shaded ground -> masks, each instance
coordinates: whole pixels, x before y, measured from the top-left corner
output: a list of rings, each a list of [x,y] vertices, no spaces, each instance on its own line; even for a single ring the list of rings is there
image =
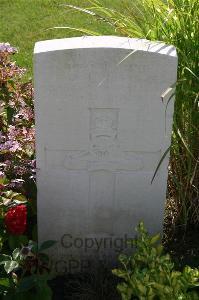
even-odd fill
[[[53,289],[54,295],[53,300],[61,300],[63,299],[70,300],[120,300],[121,299],[118,293],[116,288],[118,281],[116,277],[112,275],[110,270],[104,269],[99,269],[95,274],[91,273],[77,274],[70,274],[63,276],[58,277],[51,282],[51,286]]]
[[[172,199],[167,202],[165,213],[164,228],[163,244],[166,252],[169,252],[175,263],[177,269],[182,269],[185,265],[189,265],[189,266],[194,268],[199,266],[199,225],[193,225],[187,224],[187,226],[177,225],[176,226],[178,210],[175,206],[175,203]]]
[[[189,265],[189,266],[194,268],[199,266],[199,227],[197,226],[189,226],[186,230],[182,227],[176,228],[176,230],[171,240],[166,244],[165,243],[165,248],[166,252],[169,252],[174,261],[176,265],[176,268],[182,269],[185,265]]]

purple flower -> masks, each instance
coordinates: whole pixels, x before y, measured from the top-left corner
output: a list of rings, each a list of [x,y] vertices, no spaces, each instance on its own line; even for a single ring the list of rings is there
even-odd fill
[[[0,52],[16,53],[18,52],[17,49],[18,48],[12,47],[11,47],[9,43],[0,43]]]

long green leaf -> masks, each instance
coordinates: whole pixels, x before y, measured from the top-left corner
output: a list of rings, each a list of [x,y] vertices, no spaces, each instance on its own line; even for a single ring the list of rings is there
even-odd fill
[[[159,169],[162,163],[166,156],[169,152],[170,151],[170,147],[168,147],[168,148],[163,155],[158,164],[155,171],[151,181],[151,185],[152,184]]]

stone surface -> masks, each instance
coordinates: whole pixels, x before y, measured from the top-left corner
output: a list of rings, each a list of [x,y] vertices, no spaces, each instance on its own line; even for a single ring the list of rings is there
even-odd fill
[[[162,230],[164,204],[166,196],[168,155],[164,160],[152,184],[151,180],[158,163],[170,144],[173,109],[173,99],[167,104],[168,97],[162,101],[161,94],[176,81],[177,59],[175,48],[161,43],[154,43],[144,40],[105,36],[107,37],[84,37],[45,41],[36,43],[34,55],[35,63],[34,83],[35,87],[36,141],[38,197],[38,220],[39,242],[50,239],[58,240],[57,246],[52,249],[52,254],[55,260],[59,261],[62,270],[69,270],[68,261],[72,261],[73,266],[86,257],[100,258],[110,254],[112,258],[121,248],[125,248],[124,241],[127,235],[131,237],[138,222],[143,219],[149,231]]]

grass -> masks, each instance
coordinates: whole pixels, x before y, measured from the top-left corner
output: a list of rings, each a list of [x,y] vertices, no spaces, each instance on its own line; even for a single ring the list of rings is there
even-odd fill
[[[32,76],[32,58],[34,45],[36,41],[58,38],[63,38],[82,35],[80,33],[68,30],[46,30],[49,28],[56,26],[89,27],[92,27],[93,30],[99,30],[104,34],[114,34],[114,29],[110,28],[104,23],[99,25],[93,20],[85,16],[78,12],[73,14],[60,5],[67,4],[88,6],[88,1],[82,0],[0,0],[0,42],[8,42],[13,46],[19,47],[19,52],[16,56],[16,60],[19,65],[28,69],[27,77]],[[114,0],[114,8],[121,8],[121,0]],[[104,0],[103,5],[109,5],[113,2],[110,0]]]

